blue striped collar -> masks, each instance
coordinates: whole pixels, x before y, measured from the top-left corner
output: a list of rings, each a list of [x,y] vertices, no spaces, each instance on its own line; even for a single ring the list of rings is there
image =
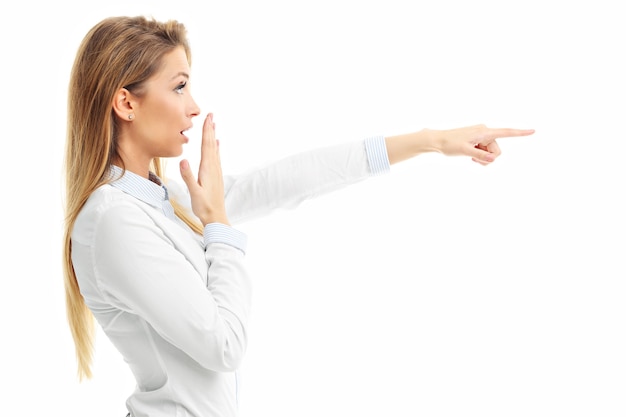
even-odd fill
[[[169,198],[167,189],[162,183],[161,179],[150,171],[150,180],[136,174],[127,170],[125,171],[118,166],[112,165],[110,174],[113,179],[110,184],[120,190],[158,209],[163,210],[164,204]]]

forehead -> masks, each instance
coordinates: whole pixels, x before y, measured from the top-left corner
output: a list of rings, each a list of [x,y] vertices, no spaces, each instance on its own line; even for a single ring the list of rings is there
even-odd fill
[[[160,68],[154,75],[154,79],[170,80],[182,76],[189,77],[190,69],[186,54],[184,48],[178,47],[163,56]]]

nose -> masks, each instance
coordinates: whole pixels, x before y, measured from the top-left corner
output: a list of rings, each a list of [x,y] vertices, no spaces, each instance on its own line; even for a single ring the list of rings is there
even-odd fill
[[[200,109],[193,98],[190,98],[190,100],[188,112],[190,118],[192,118],[199,115],[201,111],[200,110]]]

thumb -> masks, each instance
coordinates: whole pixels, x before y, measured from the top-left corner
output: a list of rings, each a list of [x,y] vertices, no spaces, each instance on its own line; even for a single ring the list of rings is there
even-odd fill
[[[186,160],[181,160],[179,165],[180,169],[181,176],[187,186],[188,189],[191,190],[193,186],[197,186],[195,178],[190,168],[189,162]]]
[[[495,159],[495,155],[488,151],[480,149],[476,147],[472,147],[468,149],[467,155],[469,156],[478,162],[489,163],[493,162]]]

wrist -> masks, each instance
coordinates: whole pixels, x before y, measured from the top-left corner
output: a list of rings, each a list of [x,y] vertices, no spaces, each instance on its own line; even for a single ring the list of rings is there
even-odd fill
[[[440,135],[440,131],[431,129],[425,129],[415,133],[420,137],[416,141],[420,149],[420,153],[435,152],[442,153],[442,136]]]
[[[219,223],[230,226],[230,224],[227,217],[225,213],[221,212],[213,212],[205,215],[200,218],[200,220],[203,226],[205,226],[212,223]]]
[[[390,163],[393,164],[416,156],[423,153],[432,152],[441,152],[440,147],[440,137],[435,130],[425,129],[417,132],[387,137],[385,139]]]

